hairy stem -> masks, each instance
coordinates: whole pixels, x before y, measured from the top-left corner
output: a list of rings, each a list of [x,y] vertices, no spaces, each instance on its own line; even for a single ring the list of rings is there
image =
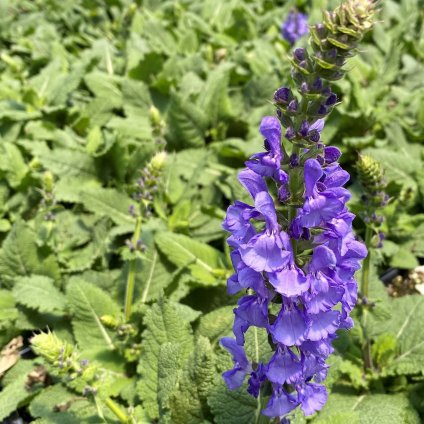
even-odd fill
[[[114,402],[111,398],[107,398],[105,401],[106,405],[110,410],[118,419],[121,423],[126,424],[130,423],[130,419],[126,413],[121,409],[119,405]]]
[[[124,312],[126,321],[130,321],[129,320],[131,316],[131,311],[133,300],[135,281],[135,277],[137,261],[137,257],[130,260],[129,269],[126,286],[125,303]],[[137,217],[135,232],[134,230],[133,238],[132,242],[135,247],[140,237],[142,220],[140,216]]]

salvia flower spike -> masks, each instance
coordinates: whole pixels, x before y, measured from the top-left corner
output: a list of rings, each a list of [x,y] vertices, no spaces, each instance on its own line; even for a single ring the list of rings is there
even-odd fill
[[[356,240],[352,228],[353,214],[345,207],[351,193],[343,187],[350,176],[337,162],[342,153],[335,147],[325,146],[320,140],[325,118],[338,103],[337,96],[330,90],[329,81],[343,77],[345,60],[355,54],[359,42],[373,22],[374,6],[370,1],[351,0],[324,16],[324,23],[312,27],[311,42],[313,52],[303,49],[295,49],[292,59],[292,76],[297,86],[297,94],[287,87],[279,88],[274,95],[277,117],[264,117],[260,125],[260,131],[265,140],[265,151],[255,154],[246,163],[247,168],[239,173],[239,181],[251,197],[251,205],[238,201],[229,207],[222,227],[231,234],[227,241],[232,249],[231,257],[235,272],[228,280],[228,290],[230,294],[245,292],[234,311],[235,315],[233,328],[234,336],[222,339],[221,344],[233,356],[234,368],[224,373],[223,378],[231,391],[242,386],[247,376],[249,393],[257,397],[261,391],[272,394],[262,412],[267,417],[282,419],[298,406],[307,416],[321,409],[327,400],[327,392],[322,383],[327,373],[326,360],[333,350],[332,345],[337,329],[349,329],[353,324],[349,314],[357,300],[357,284],[353,276],[368,253],[364,244]],[[251,326],[267,331],[273,354],[266,362],[251,361],[244,350],[245,335]],[[291,154],[287,155],[282,143],[284,137],[292,146]]]
[[[286,19],[283,23],[281,27],[281,34],[283,38],[291,44],[294,44],[297,40],[305,35],[309,32],[308,21],[308,17],[304,14],[297,11],[291,11],[288,15]]]

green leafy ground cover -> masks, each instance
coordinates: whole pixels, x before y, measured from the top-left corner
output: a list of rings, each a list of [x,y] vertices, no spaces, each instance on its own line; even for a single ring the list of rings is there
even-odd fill
[[[225,281],[232,271],[221,222],[229,202],[245,197],[235,178],[247,156],[261,149],[262,141],[257,129],[261,117],[274,111],[270,101],[274,90],[288,81],[290,47],[280,37],[279,26],[294,3],[257,0],[145,1],[141,4],[127,0],[4,0],[0,2],[0,239],[0,347],[22,334],[26,347],[32,334],[50,329],[80,359],[89,360],[88,368],[76,374],[73,365],[61,365],[59,350],[51,362],[44,356],[26,354],[1,378],[0,421],[17,411],[26,419],[39,423],[79,423],[118,422],[109,401],[140,423],[265,423],[260,404],[243,390],[228,392],[219,375],[231,365],[229,356],[220,349],[219,338],[231,333],[234,299],[226,294]],[[318,423],[420,423],[424,416],[424,337],[420,326],[424,318],[424,298],[418,294],[390,300],[377,276],[390,266],[408,270],[418,265],[424,256],[424,53],[423,13],[418,0],[384,1],[380,21],[367,37],[360,54],[349,63],[350,73],[334,87],[343,103],[328,119],[322,139],[343,149],[343,163],[352,173],[353,211],[361,210],[360,189],[355,179],[354,165],[358,151],[370,154],[385,167],[391,203],[384,211],[387,242],[374,255],[374,276],[371,289],[376,306],[368,313],[366,332],[372,339],[373,371],[365,371],[361,353],[364,335],[360,326],[340,335],[327,384],[331,391],[329,403],[312,421]],[[129,212],[141,173],[156,152],[165,149],[169,152],[148,212],[142,219],[141,238],[147,249],[135,252],[125,241],[134,237],[137,221]],[[253,331],[247,334],[252,355],[260,359],[271,355],[265,334]],[[135,295],[131,318],[126,322],[122,313],[129,270],[135,270]],[[337,3],[316,0],[296,5],[309,14],[311,24],[320,20],[321,10]],[[364,232],[360,219],[356,224],[359,237]],[[304,423],[305,419],[297,414],[291,422]]]

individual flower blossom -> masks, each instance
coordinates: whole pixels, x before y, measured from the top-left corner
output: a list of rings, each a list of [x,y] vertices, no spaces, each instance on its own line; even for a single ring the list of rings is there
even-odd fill
[[[234,367],[232,370],[226,371],[223,375],[224,380],[229,388],[232,390],[239,388],[242,384],[246,374],[250,373],[252,369],[251,365],[247,358],[243,348],[239,345],[238,345],[234,339],[227,337],[221,339],[220,344],[232,355],[234,363]]]
[[[282,37],[291,44],[293,44],[300,38],[309,32],[308,21],[308,16],[297,11],[291,11],[282,25],[281,30]]]

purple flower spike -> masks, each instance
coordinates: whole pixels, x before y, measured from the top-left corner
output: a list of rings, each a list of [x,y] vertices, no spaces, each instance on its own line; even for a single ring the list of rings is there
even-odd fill
[[[306,15],[298,12],[290,12],[286,20],[283,24],[281,28],[282,37],[291,44],[293,44],[301,37],[309,32],[308,19]]]
[[[229,294],[247,291],[246,295],[240,298],[234,312],[233,339],[224,338],[222,343],[233,356],[234,367],[222,375],[230,390],[240,387],[248,373],[248,393],[257,398],[265,384],[272,384],[272,394],[262,414],[280,419],[299,405],[305,415],[311,415],[320,410],[327,400],[327,391],[321,383],[326,378],[328,367],[326,360],[333,351],[332,344],[337,331],[352,327],[354,321],[348,316],[357,301],[357,286],[354,276],[367,252],[365,246],[355,239],[352,228],[353,215],[345,208],[351,194],[343,187],[350,176],[337,162],[341,154],[339,149],[320,143],[320,135],[324,127],[324,120],[308,116],[299,123],[289,117],[297,114],[299,104],[287,87],[276,91],[274,98],[281,121],[286,129],[285,138],[290,141],[296,139],[298,145],[306,141],[304,149],[293,149],[289,158],[283,158],[281,143],[282,131],[279,120],[272,117],[265,117],[261,122],[260,131],[264,138],[265,151],[254,155],[246,162],[247,168],[239,173],[239,181],[251,196],[253,205],[237,201],[228,209],[223,228],[231,233],[227,243],[233,248],[231,258],[235,273],[226,281]],[[274,352],[270,359],[256,358],[250,363],[242,347],[245,343],[245,334],[251,326],[264,329],[270,337]],[[323,113],[332,108],[337,99],[319,78],[307,90],[318,92],[327,98],[326,105],[320,105]],[[305,49],[297,49],[293,54],[299,66],[307,66],[309,60]],[[279,207],[278,202],[288,202],[292,213],[287,213],[287,207]],[[293,240],[302,240],[293,250]],[[311,141],[318,144],[308,150]],[[269,193],[276,193],[277,200]]]

